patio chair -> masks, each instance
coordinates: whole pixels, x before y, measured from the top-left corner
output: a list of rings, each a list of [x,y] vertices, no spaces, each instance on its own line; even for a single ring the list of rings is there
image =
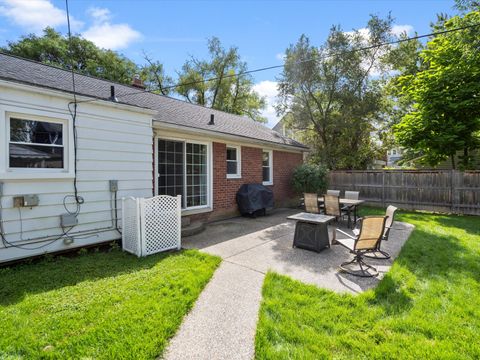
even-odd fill
[[[331,195],[335,196],[340,197],[340,190],[327,190],[327,195]]]
[[[366,253],[364,257],[379,259],[390,259],[390,254],[380,249],[382,241],[388,241],[390,231],[393,225],[395,214],[397,209],[398,208],[390,204],[387,208],[386,212],[387,220],[386,218],[385,229],[383,235],[381,239],[378,243],[375,249]]]
[[[357,200],[359,199],[359,191],[345,191],[345,197],[346,199]]]
[[[304,204],[305,212],[309,213],[313,213],[317,214],[321,212],[320,211],[318,203],[318,195],[315,193],[304,193]]]
[[[343,215],[347,215],[349,217],[348,220],[350,225],[350,209],[347,207],[341,207],[339,197],[334,195],[330,195],[326,194],[328,195],[324,195],[324,211],[325,215],[335,216],[337,222]]]
[[[339,229],[334,229],[332,245],[335,244],[341,245],[349,250],[355,255],[353,260],[341,264],[340,268],[345,272],[355,276],[366,277],[373,277],[378,275],[377,269],[363,261],[365,253],[376,249],[384,233],[387,216],[366,216],[361,219],[360,224],[360,229],[358,235],[353,236]],[[358,270],[352,270],[346,267],[353,264],[358,264],[359,268]],[[337,239],[335,234],[339,232],[348,238]]]

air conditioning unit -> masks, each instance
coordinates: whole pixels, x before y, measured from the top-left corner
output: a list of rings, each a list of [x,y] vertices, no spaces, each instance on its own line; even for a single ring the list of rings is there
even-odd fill
[[[181,196],[172,197],[172,196],[161,195],[151,198],[138,198],[128,197],[122,199],[122,246],[123,250],[141,257],[164,251],[181,248]]]

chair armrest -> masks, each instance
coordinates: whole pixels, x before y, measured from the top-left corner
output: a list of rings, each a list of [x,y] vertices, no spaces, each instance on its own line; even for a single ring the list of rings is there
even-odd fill
[[[335,232],[334,233],[337,231],[341,233],[354,240],[357,238],[337,228],[335,228]],[[336,236],[335,237],[336,239]]]

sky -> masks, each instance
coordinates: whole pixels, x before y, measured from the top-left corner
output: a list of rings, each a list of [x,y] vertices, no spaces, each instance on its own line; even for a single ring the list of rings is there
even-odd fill
[[[341,25],[345,31],[364,28],[371,13],[384,17],[390,13],[396,19],[393,31],[422,34],[430,32],[430,23],[435,20],[438,13],[455,14],[453,0],[422,0],[290,1],[219,1],[101,0],[69,0],[72,30],[102,47],[116,50],[140,64],[144,64],[143,53],[163,63],[168,74],[174,77],[185,61],[191,56],[202,58],[207,57],[206,40],[213,36],[219,37],[224,47],[237,46],[240,54],[250,69],[282,64],[282,57],[286,48],[304,34],[309,36],[312,44],[320,46],[325,40],[332,25]],[[5,46],[8,41],[18,40],[20,36],[30,33],[40,34],[43,28],[50,26],[66,35],[67,29],[65,0],[0,0],[0,46]],[[277,90],[276,80],[281,70],[276,69],[254,74],[255,90],[266,98],[268,105],[263,114],[268,120],[268,126],[273,127],[278,120],[273,107]]]

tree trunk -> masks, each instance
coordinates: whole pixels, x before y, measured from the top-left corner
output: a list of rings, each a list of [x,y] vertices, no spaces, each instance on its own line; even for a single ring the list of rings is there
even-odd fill
[[[455,161],[455,154],[452,154],[451,156],[451,160],[452,170],[456,170]]]

